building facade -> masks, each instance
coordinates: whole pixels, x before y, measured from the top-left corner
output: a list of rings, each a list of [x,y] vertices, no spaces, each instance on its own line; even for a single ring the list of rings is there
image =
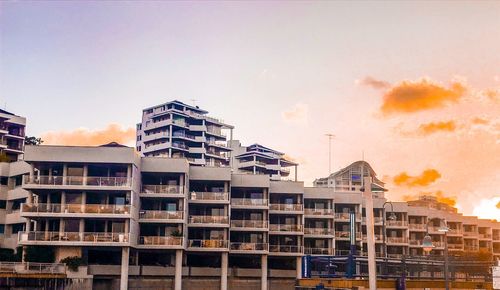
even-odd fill
[[[220,289],[228,289],[228,275],[253,272],[247,280],[256,288],[267,289],[275,277],[301,277],[302,255],[346,255],[353,238],[358,255],[366,254],[365,214],[361,192],[364,177],[369,176],[373,180],[376,251],[379,257],[399,258],[411,255],[423,255],[421,242],[428,231],[435,244],[434,254],[442,254],[444,236],[431,221],[434,217],[445,217],[450,228],[447,239],[451,251],[487,251],[500,258],[500,223],[463,216],[442,206],[435,200],[424,199],[415,203],[395,202],[389,205],[384,197],[384,188],[367,162],[358,161],[332,175],[334,187],[305,187],[302,182],[279,180],[272,180],[268,174],[251,174],[232,172],[230,167],[195,166],[186,158],[140,157],[129,147],[115,146],[96,147],[26,146],[24,160],[30,169],[24,176],[23,189],[28,191],[26,202],[21,205],[20,216],[27,219],[25,230],[18,233],[19,246],[50,246],[54,248],[57,261],[68,256],[79,256],[88,262],[88,274],[94,275],[94,279],[112,276],[120,277],[121,289],[127,289],[129,278],[144,276],[171,278],[174,289],[181,289],[190,278],[202,276],[217,277]],[[355,237],[351,237],[350,220],[354,215]]]

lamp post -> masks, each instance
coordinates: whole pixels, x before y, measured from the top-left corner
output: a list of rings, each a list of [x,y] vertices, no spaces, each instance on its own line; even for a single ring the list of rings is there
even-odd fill
[[[445,290],[449,290],[449,272],[448,268],[449,264],[448,257],[448,250],[447,233],[449,230],[446,219],[440,218],[433,218],[428,221],[426,225],[426,234],[422,242],[422,247],[425,252],[430,252],[435,246],[433,245],[431,236],[429,234],[429,223],[435,220],[439,220],[440,224],[438,231],[444,233],[444,266],[445,286]]]
[[[394,210],[393,203],[389,201],[385,201],[382,207],[383,215],[382,224],[383,222],[383,243],[385,262],[385,274],[387,274],[387,267],[388,269],[387,261],[388,257],[387,248],[387,242],[386,240],[387,236],[386,229],[386,210],[385,208],[388,203],[391,207],[391,211],[389,216],[388,219],[392,221],[397,219],[395,218],[397,218],[394,212]]]

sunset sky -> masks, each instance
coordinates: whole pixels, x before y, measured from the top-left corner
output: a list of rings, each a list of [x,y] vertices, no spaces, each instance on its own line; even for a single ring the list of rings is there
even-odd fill
[[[500,151],[500,2],[496,1],[334,2],[140,2],[0,2],[0,107],[28,118],[28,135],[42,136],[48,144],[100,144],[112,140],[134,145],[135,124],[140,120],[142,108],[175,99],[196,104],[235,126],[235,137],[245,144],[260,143],[284,152],[301,163],[298,177],[310,185],[313,179],[328,175],[328,140],[324,133],[335,133],[333,168],[338,169],[364,157],[387,184],[390,200],[404,200],[426,192],[455,202],[461,212],[500,219]]]

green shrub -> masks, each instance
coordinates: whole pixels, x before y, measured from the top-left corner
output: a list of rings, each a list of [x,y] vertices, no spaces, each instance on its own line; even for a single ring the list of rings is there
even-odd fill
[[[78,267],[82,265],[85,265],[85,261],[80,257],[76,256],[70,256],[72,257],[67,257],[63,259],[60,260],[61,263],[65,263],[69,270],[73,271],[74,272],[78,271]]]

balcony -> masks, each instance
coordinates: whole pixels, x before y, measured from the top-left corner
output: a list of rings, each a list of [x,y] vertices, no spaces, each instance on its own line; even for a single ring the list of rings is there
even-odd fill
[[[403,220],[387,220],[386,223],[386,227],[394,228],[395,227],[407,227],[407,222]]]
[[[73,217],[83,216],[116,217],[122,216],[128,218],[130,215],[131,209],[131,205],[122,205],[90,204],[43,204],[29,204],[23,203],[21,206],[21,215],[25,217],[35,217],[67,215]]]
[[[299,214],[303,212],[303,204],[270,204],[269,209],[271,211],[274,213],[299,213]]]
[[[139,213],[140,221],[143,222],[168,222],[183,222],[184,215],[184,211],[173,211],[151,210],[141,210]]]
[[[387,237],[387,239],[386,240],[388,244],[408,244],[408,239],[405,237]]]
[[[331,248],[312,248],[306,247],[304,250],[304,254],[309,255],[333,255],[333,249]]]
[[[335,213],[335,219],[336,221],[349,222],[350,217],[350,213],[342,212],[340,213]],[[356,221],[360,221],[362,218],[361,214],[359,213],[355,213]]]
[[[229,217],[227,216],[190,216],[189,219],[189,225],[192,226],[207,226],[224,227],[229,226]]]
[[[479,249],[480,248],[476,245],[465,245],[464,248],[465,251],[478,251]]]
[[[197,203],[229,203],[229,196],[227,192],[194,192],[194,191],[190,193],[190,202]]]
[[[461,229],[454,228],[456,229],[450,228],[448,232],[447,231],[447,235],[462,235],[463,233]]]
[[[166,131],[162,131],[157,133],[146,135],[143,136],[142,141],[145,142],[151,141],[164,138],[170,138],[170,132]]]
[[[60,187],[77,188],[93,188],[98,189],[102,188],[122,190],[126,187],[128,190],[131,185],[131,178],[123,177],[96,177],[90,176],[86,177],[82,176],[35,176],[31,177],[25,174],[24,179],[24,183],[25,187],[36,188],[51,188],[55,187],[60,188]]]
[[[262,199],[242,198],[231,198],[231,206],[234,208],[261,208],[266,209],[268,205],[268,200],[266,199]]]
[[[305,228],[304,230],[304,234],[306,235],[313,236],[334,236],[334,230],[330,228]]]
[[[322,217],[320,216],[330,217],[334,217],[334,213],[333,209],[321,209],[309,208],[305,208],[304,210],[304,214],[307,216]]]
[[[418,239],[414,240],[410,239],[409,241],[409,245],[412,246],[416,246],[421,247],[422,245],[422,240]]]
[[[479,233],[478,235],[480,240],[481,239],[485,239],[490,240],[492,239],[492,235],[487,233]]]
[[[100,246],[123,246],[129,244],[129,233],[97,232],[48,232],[40,231],[34,232],[19,232],[18,235],[19,245],[56,245],[79,246],[89,246],[93,245]]]
[[[57,274],[66,275],[66,269],[65,264],[61,263],[50,263],[22,262],[3,262],[3,260],[0,264],[0,272],[6,273],[25,274]]]
[[[448,243],[448,249],[453,250],[463,250],[464,248],[463,244],[453,243]]]
[[[143,185],[142,188],[140,195],[143,197],[183,197],[184,195],[184,188],[183,186],[173,185]]]
[[[408,224],[408,229],[409,229],[413,231],[426,231],[426,225],[424,224]]]
[[[236,242],[231,242],[230,245],[230,249],[232,252],[243,253],[259,253],[268,252],[269,250],[269,244],[267,243],[250,243],[242,242],[244,243]]]
[[[335,238],[341,240],[349,240],[350,238],[350,232],[348,231],[335,231]],[[361,240],[362,238],[362,233],[358,232],[356,234],[356,238],[357,240]]]
[[[260,220],[231,220],[231,226],[232,230],[238,230],[242,231],[247,230],[267,230],[268,226],[268,221]]]
[[[182,249],[184,244],[184,239],[183,237],[161,236],[141,236],[139,240],[139,246],[142,248],[167,248]]]
[[[269,227],[269,231],[274,233],[271,234],[302,234],[303,227],[302,225],[292,224],[270,224]]]
[[[187,134],[184,132],[177,131],[173,132],[173,137],[186,139],[191,140],[195,140],[195,136],[193,135]]]
[[[218,240],[212,239],[208,240],[190,239],[188,243],[188,246],[189,250],[197,251],[227,251],[228,249],[229,242],[226,240]]]
[[[269,245],[269,252],[273,254],[284,255],[290,255],[294,256],[301,255],[303,251],[303,247],[302,246],[290,245]]]
[[[476,232],[468,231],[464,231],[463,234],[464,237],[477,237],[478,235],[478,233]]]

